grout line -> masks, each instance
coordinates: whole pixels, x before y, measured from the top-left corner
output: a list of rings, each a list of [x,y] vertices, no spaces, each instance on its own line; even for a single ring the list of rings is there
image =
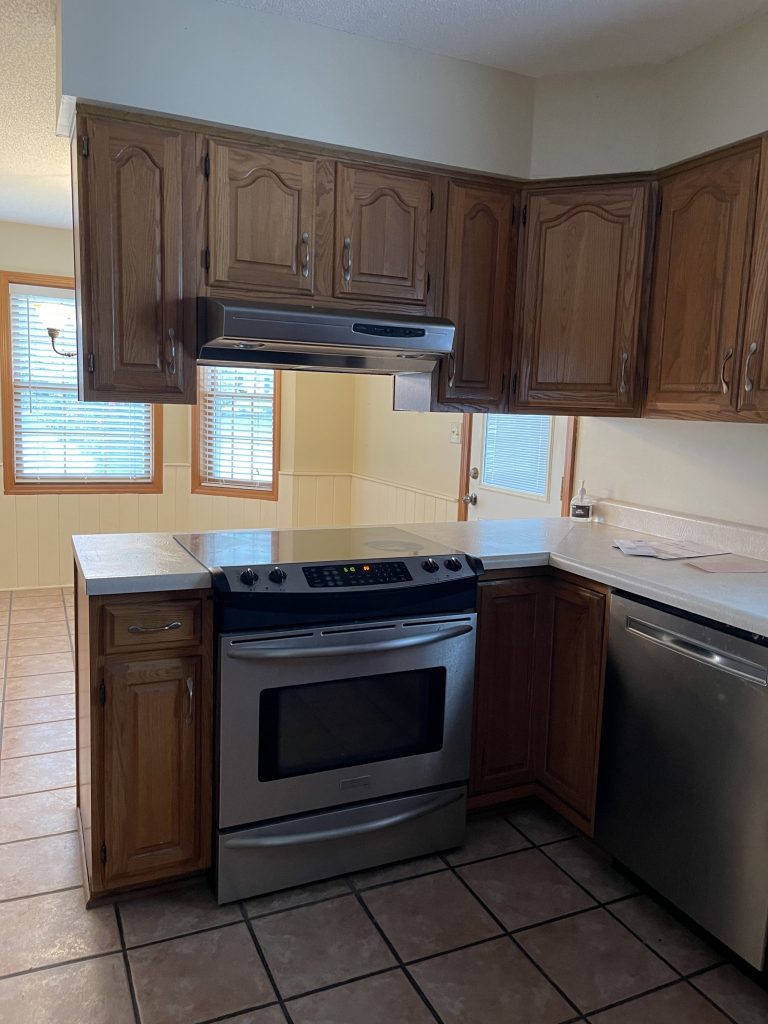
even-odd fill
[[[101,952],[88,954],[83,956],[64,960],[54,961],[33,967],[0,975],[0,981],[36,974],[52,969],[71,966],[97,959],[103,959],[107,957],[113,956],[122,952],[119,945],[116,948]]]
[[[113,909],[120,939],[123,963],[129,990],[135,1022],[135,1024],[142,1024],[129,958],[125,939],[122,918],[120,912],[119,905],[115,902]]]
[[[27,796],[34,796],[43,793],[61,791],[67,789],[73,789],[77,787],[74,781],[62,786],[56,786],[38,790],[24,791],[13,793],[8,793],[0,795],[0,800],[16,797]],[[24,758],[16,758],[12,759],[4,759],[0,760],[0,771],[4,763],[13,760],[21,760]],[[47,755],[25,755],[29,757],[41,757]]]
[[[245,1015],[257,1012],[261,1010],[276,1006],[282,1008],[279,1002],[275,1000],[271,1000],[268,1002],[247,1007],[222,1015],[206,1019],[196,1024],[226,1024],[226,1022],[240,1017],[241,1015]]]
[[[400,969],[399,965],[393,964],[386,967],[373,970],[348,978],[321,986],[289,996],[285,997],[285,1003],[292,1003],[305,998],[337,989],[352,984],[372,978],[396,972]]]
[[[49,754],[65,753],[76,750],[75,746],[60,748],[53,750],[45,750],[24,754],[5,756],[0,759],[3,761],[18,761],[28,757],[34,757],[43,756]],[[26,725],[21,727],[8,727],[11,728],[27,728]],[[39,723],[42,724],[53,724],[51,723]]]
[[[63,835],[71,835],[77,833],[78,829],[67,829],[60,832],[52,832],[39,835],[25,837],[17,839],[8,840],[4,842],[0,842],[0,848],[26,842],[42,839],[51,838]],[[11,799],[7,797],[0,798],[0,803],[2,799]]]
[[[7,903],[11,903],[42,896],[52,895],[57,893],[71,891],[75,889],[82,890],[83,886],[81,882],[79,884],[71,886],[66,886],[56,889],[24,894],[18,896],[8,897],[0,900],[0,905]]]
[[[285,1005],[285,1000],[282,994],[267,960],[266,956],[258,939],[251,921],[247,915],[244,902],[240,901],[238,904],[242,918],[250,935],[263,969],[274,992],[277,1000],[289,1024],[294,1024],[289,1012]]]

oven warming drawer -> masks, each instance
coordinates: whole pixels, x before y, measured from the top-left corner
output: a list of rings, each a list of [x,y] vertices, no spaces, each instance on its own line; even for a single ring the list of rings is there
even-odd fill
[[[218,902],[224,903],[428,853],[457,847],[464,839],[466,808],[466,786],[459,786],[335,809],[218,835]]]

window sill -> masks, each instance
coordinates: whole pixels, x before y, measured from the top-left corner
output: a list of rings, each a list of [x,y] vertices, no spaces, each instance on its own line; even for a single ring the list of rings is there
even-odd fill
[[[261,490],[245,488],[223,487],[201,484],[192,484],[191,493],[226,497],[244,498],[271,501],[278,501],[278,488],[276,482],[272,489],[268,490]]]

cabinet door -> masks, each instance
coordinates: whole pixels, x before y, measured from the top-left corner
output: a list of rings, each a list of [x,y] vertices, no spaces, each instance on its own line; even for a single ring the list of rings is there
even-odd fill
[[[261,291],[300,295],[314,293],[314,258],[317,246],[315,193],[316,189],[317,161],[267,151],[258,147],[211,140],[208,149],[210,168],[208,217],[210,262],[208,285],[233,285]]]
[[[594,185],[528,192],[523,198],[526,215],[523,250],[522,287],[519,299],[520,350],[515,405],[520,410],[550,410],[563,413],[633,413],[640,398],[649,195],[651,186],[644,184]]]
[[[338,164],[336,179],[336,266],[334,272],[334,295],[424,305],[427,291],[427,261],[432,190],[430,176],[386,171],[371,167]]]
[[[533,777],[531,716],[535,681],[542,663],[541,636],[542,615],[546,610],[542,600],[548,581],[529,578],[482,584],[479,588],[477,654],[475,692],[475,711],[471,792],[475,794],[498,791],[531,781]]]
[[[105,849],[102,853],[104,888],[173,876],[205,866],[208,860],[209,837],[202,834],[205,828],[203,771],[208,695],[201,693],[202,670],[200,657],[183,657],[129,662],[106,661],[104,672],[104,833]]]
[[[76,143],[78,210],[78,288],[80,292],[80,397],[85,400],[172,403],[193,403],[195,399],[196,315],[196,259],[194,193],[194,137],[192,133],[97,117],[80,118]]]
[[[498,408],[505,399],[504,376],[511,352],[510,305],[510,246],[512,230],[513,193],[451,183],[448,194],[448,224],[443,306],[443,314],[456,325],[453,353],[444,372],[443,396],[446,401],[475,402],[486,408]]]
[[[746,322],[739,378],[739,391],[738,406],[741,414],[752,419],[768,420],[768,139],[764,136],[761,143],[760,169]]]
[[[758,159],[757,149],[735,154],[678,172],[662,180],[649,343],[648,410],[671,414],[710,416],[735,410],[747,286]]]
[[[548,653],[548,666],[539,682],[536,697],[536,779],[588,821],[593,817],[604,666],[604,645],[606,598],[601,594],[564,581],[553,581],[549,594],[549,621],[544,632]]]

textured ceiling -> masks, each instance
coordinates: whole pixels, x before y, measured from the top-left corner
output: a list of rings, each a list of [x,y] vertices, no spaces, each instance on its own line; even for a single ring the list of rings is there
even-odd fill
[[[63,227],[71,227],[71,212],[68,141],[55,135],[56,111],[56,55],[54,9],[53,0],[0,0],[0,72],[3,78],[0,93],[0,219]]]
[[[768,9],[767,0],[213,0],[218,3],[230,3],[327,27],[530,75],[536,76],[667,61],[697,46],[754,13]]]

